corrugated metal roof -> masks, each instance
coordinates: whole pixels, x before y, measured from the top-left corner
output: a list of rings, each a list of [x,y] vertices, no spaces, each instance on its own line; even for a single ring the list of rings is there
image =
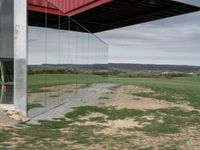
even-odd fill
[[[49,2],[60,10],[64,12],[65,13],[67,13],[77,9],[84,6],[96,1],[100,1],[98,0],[46,0]]]
[[[55,14],[55,11],[52,12],[51,8],[52,9],[58,9],[57,14],[60,14],[64,16],[72,16],[82,12],[98,6],[111,1],[113,0],[28,0],[29,10],[43,12],[45,12],[46,5],[48,8],[48,13],[53,14]],[[44,9],[41,9],[42,8]]]
[[[80,23],[80,24],[89,30],[94,33],[108,30],[137,24],[146,22],[165,18],[180,15],[197,11],[200,11],[200,7],[197,7],[190,5],[174,1],[175,0],[113,0],[109,2],[102,5],[98,4],[100,6],[89,9],[85,9],[85,6],[78,9],[82,11],[76,11],[76,13],[69,12],[68,15],[71,14],[73,19]],[[38,26],[45,26],[44,19],[45,21],[45,17],[44,13],[35,12],[33,11],[29,11],[29,25]],[[56,13],[48,14],[47,23],[48,21],[48,27],[54,28],[58,28],[59,17]],[[62,29],[69,29],[67,22],[67,18],[62,15],[60,20],[61,24],[59,27]],[[74,4],[73,8],[77,8],[75,7],[79,6]],[[104,2],[107,0],[102,0],[99,2]],[[97,2],[92,2],[93,4]],[[74,28],[70,30],[75,30]],[[90,5],[92,4],[87,4]]]
[[[28,5],[32,5],[40,7],[46,7],[47,5],[48,8],[57,9],[56,7],[49,3],[48,4],[46,0],[28,0]]]

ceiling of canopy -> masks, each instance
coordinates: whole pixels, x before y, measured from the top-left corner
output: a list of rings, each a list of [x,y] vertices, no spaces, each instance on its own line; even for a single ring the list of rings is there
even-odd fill
[[[200,7],[194,6],[187,4],[171,0],[84,0],[62,0],[58,2],[57,0],[45,0],[49,2],[41,1],[38,2],[40,3],[36,3],[38,0],[29,0],[28,7],[28,21],[29,25],[36,26],[44,27],[46,26],[52,28],[60,28],[65,30],[70,29],[68,25],[69,15],[71,19],[76,21],[93,33],[100,32],[113,29],[147,22],[174,16],[200,11]],[[71,30],[76,30],[76,28],[73,28],[73,22],[71,25]],[[59,21],[62,24],[58,25]],[[45,16],[46,18],[47,19],[45,23]],[[49,15],[45,15],[46,12]]]

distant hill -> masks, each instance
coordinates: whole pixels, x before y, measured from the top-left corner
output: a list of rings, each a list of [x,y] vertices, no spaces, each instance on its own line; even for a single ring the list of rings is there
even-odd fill
[[[115,63],[109,63],[109,65],[103,64],[92,64],[88,65],[84,64],[76,64],[78,65],[72,64],[51,64],[33,65],[29,65],[29,68],[33,70],[56,70],[63,69],[63,70],[71,68],[77,68],[81,70],[105,70],[109,68],[110,69],[120,69],[137,72],[181,72],[185,73],[196,72],[200,73],[200,66],[195,66],[177,65],[163,65],[145,64],[141,64]]]
[[[142,71],[151,72],[182,72],[186,73],[195,72],[200,72],[200,66],[195,66],[179,65],[162,65],[146,64],[131,64],[125,63],[127,64],[123,63],[110,63],[109,66],[110,70],[112,68],[118,69],[122,69],[136,72],[144,72]]]
[[[108,65],[106,64],[88,64],[90,65],[84,64],[43,64],[41,65],[28,65],[29,68],[33,70],[57,70],[61,69],[62,70],[73,68],[77,68],[81,70],[106,70],[108,69]]]

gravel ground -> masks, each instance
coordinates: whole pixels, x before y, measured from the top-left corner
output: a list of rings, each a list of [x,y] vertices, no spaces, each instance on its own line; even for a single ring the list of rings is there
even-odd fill
[[[2,129],[6,127],[12,127],[16,125],[17,123],[17,121],[13,119],[9,118],[5,112],[2,111],[4,110],[0,110],[0,129]]]
[[[32,124],[37,124],[39,120],[50,120],[54,118],[62,118],[68,112],[72,111],[74,107],[85,106],[103,106],[106,100],[102,100],[98,98],[102,96],[103,92],[104,93],[110,88],[116,85],[112,84],[96,84],[84,89],[79,89],[77,92],[77,94],[67,100],[66,99],[66,103],[51,110],[47,111],[47,112],[33,118],[28,122]]]

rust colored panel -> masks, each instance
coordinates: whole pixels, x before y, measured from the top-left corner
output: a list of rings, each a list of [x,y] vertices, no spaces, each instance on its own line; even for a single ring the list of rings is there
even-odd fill
[[[60,9],[58,10],[64,11],[62,12],[67,13],[77,9],[84,6],[94,2],[97,1],[102,1],[100,0],[46,0],[56,7]]]
[[[48,9],[48,13],[53,14],[60,14],[64,16],[73,16],[80,13],[85,11],[96,7],[108,2],[113,1],[111,0],[28,0],[28,10],[40,12],[45,12],[46,8],[47,5]]]
[[[77,9],[67,13],[67,16],[72,16],[76,15],[80,13],[88,10],[99,6],[112,1],[113,0],[99,0],[97,1],[96,1],[87,5],[83,7],[81,7]]]
[[[57,9],[56,7],[49,3],[47,4],[46,0],[28,0],[28,4],[29,6],[32,5],[36,7],[36,6],[39,7],[44,7],[48,6],[48,8]]]

